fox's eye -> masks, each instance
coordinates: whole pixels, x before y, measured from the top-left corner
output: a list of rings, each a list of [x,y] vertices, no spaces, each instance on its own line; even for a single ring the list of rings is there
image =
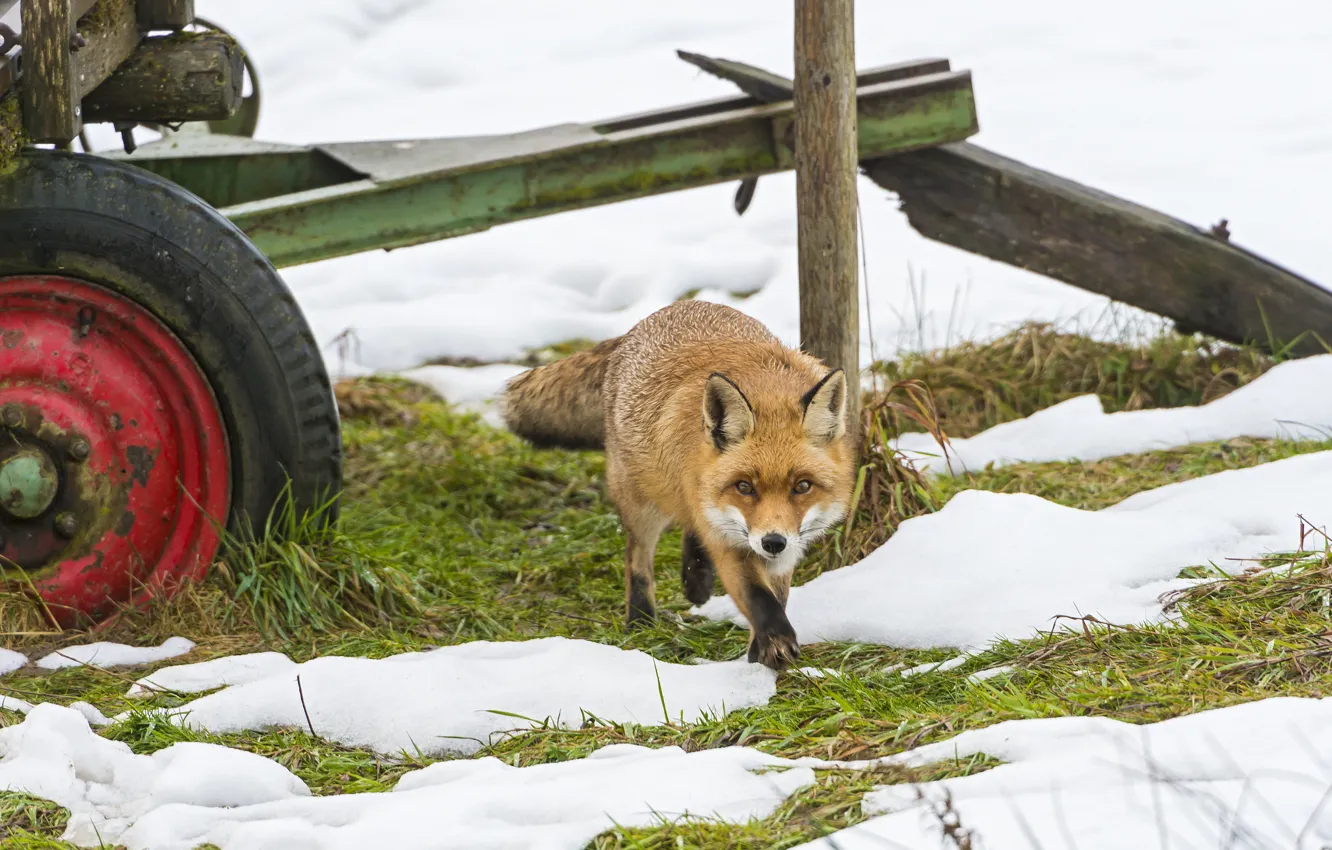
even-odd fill
[[[808,493],[812,488],[812,482],[808,480],[800,480],[795,485],[793,489],[794,493],[801,495]]]
[[[736,483],[735,486],[738,492],[746,496],[751,496],[755,493],[753,486],[747,481],[741,480]]]

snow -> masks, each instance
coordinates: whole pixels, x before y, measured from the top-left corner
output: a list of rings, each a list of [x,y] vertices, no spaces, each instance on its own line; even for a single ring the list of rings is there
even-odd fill
[[[989,679],[1007,675],[1016,669],[1011,665],[1003,665],[976,672],[967,676],[966,681],[970,684],[978,684]]]
[[[1332,190],[1332,113],[1316,104],[1324,47],[1332,35],[1332,13],[1305,0],[1274,0],[1257,17],[1243,0],[1168,3],[1133,0],[1072,13],[1058,0],[1024,0],[1020,7],[983,0],[944,4],[861,3],[856,12],[859,67],[940,55],[973,72],[982,129],[977,143],[1205,226],[1227,216],[1236,241],[1314,278],[1332,279],[1332,266],[1315,213]],[[198,11],[234,31],[260,66],[264,99],[258,137],[290,143],[504,133],[575,121],[590,121],[735,94],[735,88],[676,59],[678,47],[749,62],[789,75],[792,67],[792,8],[756,0],[691,0],[652,4],[589,0],[557,4],[523,0],[465,5],[455,2],[372,4],[360,0],[199,0]],[[572,337],[605,338],[692,288],[751,312],[790,343],[798,341],[794,183],[787,173],[763,178],[746,216],[733,214],[733,183],[555,216],[420,247],[353,256],[283,271],[323,346],[350,326],[359,342],[348,365],[400,371],[441,355],[501,359]],[[870,310],[862,310],[863,357],[980,335],[1028,318],[1096,320],[1106,301],[1061,284],[929,242],[912,232],[886,192],[861,180]],[[115,145],[112,129],[98,125],[96,144]],[[1235,103],[1245,103],[1245,121],[1235,121]],[[725,294],[757,289],[746,301]]]
[[[687,753],[676,747],[653,749],[631,745],[611,745],[585,759],[521,768],[512,767],[493,757],[439,763],[403,776],[392,793],[300,799],[230,810],[160,809],[141,819],[123,838],[132,850],[138,845],[172,850],[211,840],[226,850],[286,846],[325,850],[374,846],[428,850],[538,847],[547,850],[578,850],[598,834],[618,824],[626,827],[651,825],[688,815],[738,823],[768,815],[791,793],[814,782],[813,770],[803,767],[757,775],[752,771],[789,764],[754,750],[736,747]]]
[[[1016,421],[998,425],[970,438],[949,441],[947,456],[930,434],[902,434],[896,444],[920,470],[943,474],[954,474],[1025,461],[1091,460],[1242,437],[1312,440],[1332,440],[1332,396],[1318,389],[1332,384],[1332,354],[1281,363],[1251,383],[1203,406],[1104,413],[1097,395],[1079,396]]]
[[[501,363],[475,367],[464,367],[437,365],[420,367],[401,372],[400,376],[429,387],[459,409],[478,413],[493,426],[502,428],[502,421],[494,404],[494,400],[508,381],[529,367]]]
[[[883,815],[805,845],[800,850],[879,850],[886,847],[932,850],[942,847],[938,816],[946,794],[961,826],[972,832],[976,850],[1034,850],[1041,847],[1075,847],[1079,850],[1185,847],[1318,848],[1332,840],[1332,813],[1324,800],[1332,781],[1332,701],[1325,699],[1272,698],[1138,726],[1100,717],[1068,717],[1009,721],[906,752],[894,760],[917,766],[985,753],[1008,763],[974,776],[923,784],[882,787],[864,798],[865,811]]]
[[[791,591],[787,612],[802,642],[839,640],[921,648],[950,647],[975,651],[999,638],[1022,639],[1057,626],[1054,617],[1093,615],[1116,625],[1160,621],[1160,595],[1191,583],[1176,576],[1186,566],[1214,563],[1224,567],[1230,557],[1249,557],[1301,548],[1299,513],[1321,523],[1328,481],[1332,479],[1332,452],[1317,452],[1245,469],[1227,471],[1137,494],[1105,510],[1093,512],[1064,507],[1031,495],[965,491],[954,497],[940,512],[907,520],[887,543],[855,565],[822,575]],[[712,618],[744,623],[729,597],[715,597],[695,612]]]
[[[964,654],[939,662],[927,662],[901,670],[899,675],[903,678],[907,678],[925,673],[944,672],[960,667],[968,661],[971,656]]]
[[[0,648],[0,676],[6,675],[19,669],[28,663],[28,658],[23,654],[19,652],[5,648]]]
[[[606,721],[658,725],[668,720],[691,723],[732,710],[765,704],[775,692],[775,673],[742,660],[703,665],[661,663],[643,652],[557,637],[515,642],[476,642],[383,658],[321,657],[242,684],[236,684],[176,708],[160,709],[188,727],[221,733],[282,727],[309,728],[325,739],[390,755],[417,753],[431,756],[475,753],[495,736],[549,720],[560,726],[578,728],[586,713]]]
[[[185,637],[170,637],[157,647],[135,647],[117,643],[101,642],[67,647],[44,656],[35,663],[40,669],[54,670],[79,666],[89,666],[102,668],[148,664],[184,655],[192,650],[196,645]]]
[[[149,809],[176,804],[211,807],[245,806],[310,794],[307,786],[283,767],[261,756],[213,744],[177,743],[146,757],[133,754],[127,745],[102,738],[92,732],[85,717],[76,710],[51,704],[32,706],[23,722],[0,730],[0,790],[20,791],[56,802],[72,813],[63,838],[83,846],[113,845],[130,821]]]
[[[295,667],[296,663],[283,653],[269,651],[222,657],[196,663],[164,667],[134,683],[125,695],[132,698],[148,696],[158,691],[170,691],[178,693],[194,693],[211,690],[228,685],[236,685],[271,676]]]
[[[178,743],[150,755],[134,755],[125,744],[99,738],[77,712],[48,703],[32,708],[23,723],[0,730],[0,788],[51,799],[72,812],[63,839],[86,847],[122,845],[131,850],[186,850],[207,842],[228,850],[291,847],[321,850],[375,846],[434,849],[535,847],[576,850],[613,825],[644,826],[688,815],[737,822],[767,816],[793,792],[814,782],[812,769],[747,748],[734,747],[687,753],[676,747],[653,749],[630,745],[610,745],[581,760],[517,768],[491,757],[438,763],[402,776],[393,792],[312,798],[307,785],[281,765],[253,753],[212,744]]]

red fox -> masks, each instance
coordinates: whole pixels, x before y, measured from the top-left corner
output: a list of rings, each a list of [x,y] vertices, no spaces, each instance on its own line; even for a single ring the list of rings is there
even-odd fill
[[[509,429],[538,446],[605,449],[608,487],[626,532],[626,615],[630,627],[655,616],[654,554],[660,534],[674,522],[684,529],[682,578],[688,600],[699,605],[711,598],[716,576],[751,625],[748,658],[779,670],[799,657],[797,637],[785,613],[792,572],[810,544],[845,516],[853,485],[856,456],[847,434],[845,374],[806,354],[785,347],[761,323],[727,306],[691,300],[675,303],[645,318],[625,335],[516,377],[506,387],[500,407]]]

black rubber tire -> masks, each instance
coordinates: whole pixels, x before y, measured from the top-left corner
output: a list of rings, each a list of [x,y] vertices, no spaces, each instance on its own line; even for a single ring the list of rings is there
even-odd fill
[[[232,223],[190,192],[143,169],[87,155],[34,150],[18,157],[8,169],[0,169],[0,275],[59,274],[103,285],[152,312],[185,344],[211,385],[229,435],[233,492],[228,526],[236,533],[262,528],[289,481],[297,510],[306,511],[336,497],[341,485],[341,441],[337,408],[318,345],[291,293],[272,265]],[[336,519],[336,503],[325,518]]]

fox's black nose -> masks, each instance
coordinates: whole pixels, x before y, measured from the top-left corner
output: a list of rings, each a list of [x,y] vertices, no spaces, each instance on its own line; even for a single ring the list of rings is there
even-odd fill
[[[787,541],[783,535],[776,533],[770,533],[763,536],[761,540],[761,545],[766,552],[772,555],[780,554],[786,547]]]

